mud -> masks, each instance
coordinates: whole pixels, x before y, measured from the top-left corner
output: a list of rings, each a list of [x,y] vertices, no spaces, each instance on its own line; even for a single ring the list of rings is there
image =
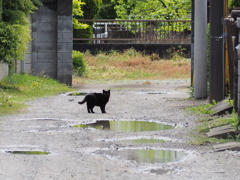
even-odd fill
[[[99,107],[95,107],[95,114],[87,114],[86,105],[79,105],[78,102],[84,97],[65,94],[60,94],[56,96],[38,99],[28,102],[29,107],[19,114],[0,117],[0,179],[20,180],[33,179],[39,180],[62,179],[117,180],[146,180],[159,179],[174,180],[185,179],[201,180],[210,179],[215,180],[238,179],[240,167],[240,152],[234,151],[214,152],[211,145],[198,146],[188,143],[192,136],[191,130],[197,125],[197,117],[188,113],[184,108],[208,102],[201,100],[196,101],[188,100],[188,87],[190,83],[188,80],[170,80],[166,81],[131,81],[100,84],[74,84],[75,92],[100,92],[104,89],[111,89],[111,96],[106,108],[107,114],[102,114]],[[92,128],[73,128],[74,125],[92,123],[98,120],[125,121],[141,121],[162,123],[172,125],[174,129],[151,131],[105,131]],[[142,151],[146,150],[176,152],[184,152],[184,156],[168,162],[150,162],[124,157],[121,152],[127,152],[127,150],[135,150]],[[9,153],[14,152],[49,152],[49,155],[29,155]],[[164,142],[137,143],[130,140],[149,139],[164,140]],[[152,153],[146,156],[152,156],[154,161],[161,155]],[[131,155],[135,157],[138,153],[131,151]]]

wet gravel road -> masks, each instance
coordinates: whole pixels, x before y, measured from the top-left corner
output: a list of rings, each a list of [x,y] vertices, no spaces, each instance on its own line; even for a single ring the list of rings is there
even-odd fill
[[[88,114],[85,104],[79,106],[78,101],[82,100],[83,96],[70,96],[66,93],[51,97],[37,99],[27,103],[29,107],[19,114],[0,117],[0,179],[9,180],[47,180],[52,179],[60,180],[77,179],[100,180],[133,180],[172,179],[176,180],[183,179],[203,180],[210,179],[215,180],[238,179],[240,167],[240,153],[232,151],[214,152],[211,146],[198,146],[188,143],[192,135],[190,131],[197,125],[197,118],[186,111],[185,107],[206,103],[205,101],[199,101],[187,100],[189,80],[168,80],[166,81],[134,81],[100,84],[75,84],[74,88],[80,92],[100,92],[104,89],[111,89],[111,95],[110,100],[106,107],[107,114],[102,114],[99,107],[94,107],[96,114]],[[79,124],[95,122],[97,120],[154,122],[172,125],[173,129],[153,131],[106,131],[89,128],[85,129],[72,127]],[[175,156],[168,162],[153,162],[148,159],[158,159],[163,153],[158,151],[167,151],[168,157],[173,151]],[[137,143],[130,140],[143,139],[164,140],[164,142]],[[36,154],[18,154],[22,151],[30,151]],[[182,152],[185,154],[178,158],[177,152]],[[40,152],[49,152],[49,155],[37,154]],[[139,153],[137,150],[145,151]]]

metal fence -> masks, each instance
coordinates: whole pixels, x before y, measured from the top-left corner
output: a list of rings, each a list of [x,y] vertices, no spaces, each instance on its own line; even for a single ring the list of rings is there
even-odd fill
[[[74,41],[77,42],[103,43],[114,43],[149,44],[190,44],[191,40],[190,41],[191,35],[191,20],[117,20],[113,19],[113,20],[108,19],[88,20],[84,20],[79,20],[79,22],[87,24],[93,28],[93,37],[89,38],[84,38],[84,30],[75,30],[74,35]]]

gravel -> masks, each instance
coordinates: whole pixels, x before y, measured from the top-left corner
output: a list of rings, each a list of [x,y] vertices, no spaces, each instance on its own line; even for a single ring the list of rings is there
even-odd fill
[[[109,102],[106,107],[107,114],[102,114],[99,107],[95,107],[95,114],[87,114],[86,104],[80,106],[77,102],[83,99],[83,96],[71,96],[67,93],[50,97],[42,98],[27,102],[29,106],[22,113],[0,117],[0,135],[1,139],[0,148],[0,179],[12,179],[10,180],[29,179],[45,180],[54,179],[63,179],[116,180],[135,180],[170,179],[177,180],[182,179],[186,180],[190,179],[199,180],[211,179],[215,180],[238,179],[240,167],[240,153],[237,151],[232,151],[214,152],[211,145],[199,146],[190,143],[192,136],[191,132],[197,124],[197,117],[186,111],[186,107],[207,103],[207,100],[188,100],[188,87],[190,83],[188,80],[166,80],[162,81],[152,80],[147,81],[128,81],[110,82],[103,84],[75,84],[74,87],[78,92],[100,92],[104,89],[111,89],[111,96]],[[125,121],[147,121],[169,124],[176,128],[170,130],[137,132],[105,131],[93,129],[84,129],[71,127],[75,125],[94,122],[98,120]],[[140,160],[138,161],[120,156],[113,156],[107,153],[96,153],[99,152],[117,152],[125,150],[156,150],[181,151],[185,152],[185,156],[177,161],[162,163],[147,163]],[[41,151],[50,152],[50,155],[27,155],[6,153],[10,151]],[[141,138],[154,139],[164,139],[165,143],[136,143],[122,140],[141,139]]]

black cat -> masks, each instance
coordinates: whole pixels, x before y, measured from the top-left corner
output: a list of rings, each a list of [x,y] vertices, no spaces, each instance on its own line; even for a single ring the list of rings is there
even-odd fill
[[[80,102],[77,103],[82,104],[86,102],[87,102],[87,107],[88,113],[94,113],[93,109],[95,105],[96,106],[100,106],[100,108],[102,112],[102,113],[106,113],[105,108],[106,105],[109,100],[110,96],[110,90],[107,91],[103,90],[103,93],[91,93],[86,95],[84,99]]]

